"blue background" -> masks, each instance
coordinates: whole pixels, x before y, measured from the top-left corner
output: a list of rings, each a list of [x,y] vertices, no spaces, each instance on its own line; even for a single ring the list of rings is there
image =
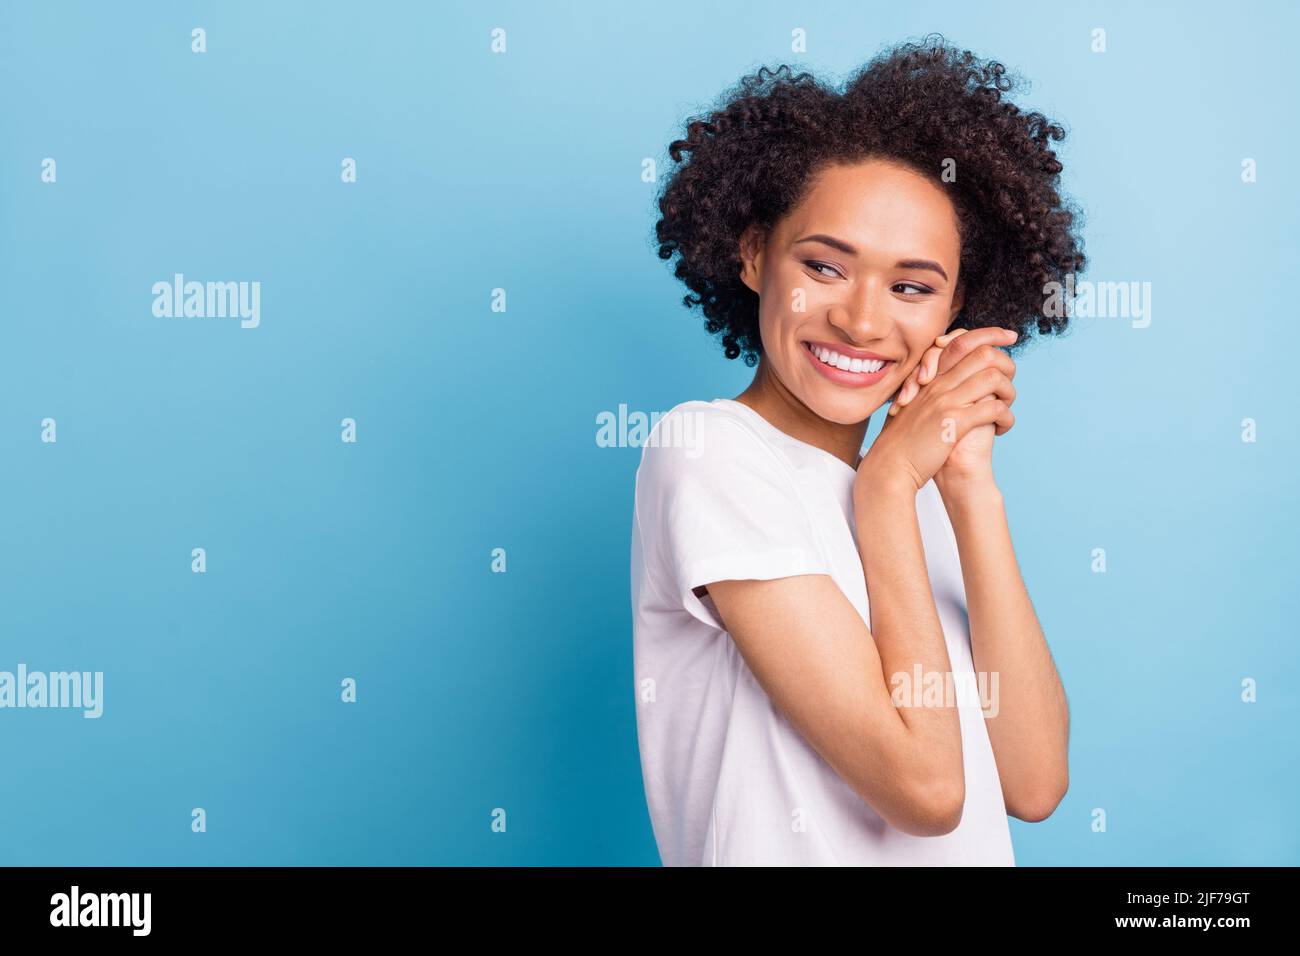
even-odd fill
[[[723,359],[650,243],[655,185],[640,179],[644,157],[661,162],[685,119],[758,65],[790,62],[838,80],[886,44],[936,31],[1031,78],[1024,102],[1066,122],[1066,187],[1087,212],[1088,279],[1153,283],[1151,326],[1099,318],[1019,355],[1017,423],[995,454],[1021,564],[1072,703],[1071,791],[1048,822],[1011,825],[1019,864],[1293,864],[1300,862],[1297,793],[1296,380],[1288,334],[1300,222],[1292,40],[1299,16],[1285,5],[1095,4],[1069,13],[1028,3],[400,4],[31,2],[0,7],[0,669],[105,671],[105,716],[87,721],[75,710],[0,710],[0,864],[657,864],[636,751],[628,569],[635,447],[598,447],[596,415],[739,394],[753,371]],[[178,272],[192,279],[261,281],[262,326],[153,317],[151,285]],[[508,53],[490,53],[491,28],[508,30]],[[807,29],[809,53],[789,53],[793,28]],[[340,680],[358,680],[358,703],[340,703]],[[207,548],[207,574],[190,573],[193,547]],[[1239,701],[1244,677],[1259,681],[1258,703]],[[58,444],[39,441],[43,418],[57,419]],[[357,159],[358,183],[340,182],[342,158]],[[1240,182],[1242,158],[1257,159],[1258,183]],[[357,419],[358,443],[340,442],[342,418]],[[1090,52],[1092,28],[1107,29],[1108,52]],[[1094,547],[1107,549],[1109,573],[1091,573]],[[191,808],[207,810],[208,832],[191,833]],[[206,28],[208,53],[190,52],[194,26]],[[43,158],[57,159],[57,184],[40,182]],[[508,573],[490,573],[495,547],[507,549]],[[491,311],[492,289],[506,289],[508,312]],[[1258,421],[1258,442],[1240,440],[1245,417]],[[1092,809],[1107,811],[1107,833],[1092,832]],[[491,832],[495,807],[508,812],[506,833]]]

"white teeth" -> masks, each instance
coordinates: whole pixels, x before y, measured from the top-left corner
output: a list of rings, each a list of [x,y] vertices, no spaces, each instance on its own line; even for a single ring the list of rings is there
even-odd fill
[[[811,350],[816,357],[825,364],[855,373],[871,374],[880,370],[886,364],[884,361],[859,359],[841,355],[835,351],[817,346],[811,346]]]

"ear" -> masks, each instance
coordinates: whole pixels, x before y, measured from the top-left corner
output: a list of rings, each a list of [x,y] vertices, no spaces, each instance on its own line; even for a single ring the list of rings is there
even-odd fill
[[[761,286],[765,237],[762,230],[756,224],[750,224],[742,233],[739,244],[739,256],[741,264],[739,275],[743,283],[755,293],[759,295]]]
[[[964,283],[959,281],[954,294],[950,311],[949,322],[950,327],[964,306],[965,300],[965,290]]]

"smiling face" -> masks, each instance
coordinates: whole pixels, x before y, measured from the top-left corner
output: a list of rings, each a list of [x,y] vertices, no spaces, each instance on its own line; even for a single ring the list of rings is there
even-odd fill
[[[752,227],[741,241],[742,281],[759,295],[763,374],[777,381],[770,386],[784,391],[824,421],[845,425],[863,423],[892,396],[937,337],[946,331],[962,306],[958,291],[960,244],[956,211],[943,189],[917,172],[874,158],[857,164],[830,166],[815,177],[802,201],[764,238]]]

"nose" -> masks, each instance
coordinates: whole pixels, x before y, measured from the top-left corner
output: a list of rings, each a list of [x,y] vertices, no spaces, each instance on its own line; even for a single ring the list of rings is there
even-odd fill
[[[857,345],[886,337],[892,328],[892,321],[887,304],[887,288],[879,281],[866,281],[847,291],[842,300],[833,304],[829,310],[828,322],[844,334],[849,343]]]

